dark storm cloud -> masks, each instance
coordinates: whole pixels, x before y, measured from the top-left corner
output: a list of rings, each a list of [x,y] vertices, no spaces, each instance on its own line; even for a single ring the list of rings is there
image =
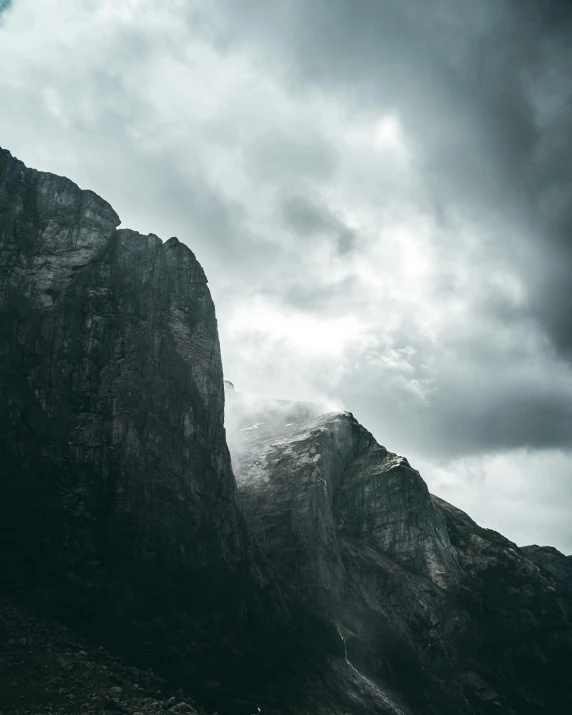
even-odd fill
[[[510,325],[535,322],[564,357],[572,354],[572,177],[571,129],[572,105],[572,3],[566,2],[443,0],[432,2],[389,0],[315,0],[309,3],[298,0],[280,4],[251,0],[238,9],[230,2],[215,24],[230,45],[257,47],[261,56],[282,57],[284,76],[295,92],[305,93],[309,88],[342,93],[348,102],[372,112],[396,110],[421,157],[422,175],[435,216],[444,216],[451,206],[461,210],[466,220],[485,227],[496,244],[494,251],[521,276],[527,295],[526,303],[517,307],[483,283],[481,296],[475,299],[475,307],[486,317]],[[443,432],[434,442],[447,440],[466,449],[494,449],[529,444],[539,447],[572,446],[572,434],[567,398],[539,380],[537,385],[507,380],[506,388],[485,390],[486,400],[467,385],[463,390],[465,405],[456,416],[444,402],[433,413],[434,426],[420,425],[429,445],[431,432]],[[291,199],[282,206],[285,218],[302,236],[329,229],[329,216],[303,199]],[[490,382],[504,381],[516,346],[505,353],[506,365],[490,364]],[[472,357],[486,373],[488,358],[476,338]],[[443,221],[443,284],[435,290],[446,289],[446,235],[451,233]]]
[[[338,281],[318,285],[306,282],[294,282],[281,291],[281,297],[285,304],[294,307],[299,310],[313,312],[320,311],[323,315],[328,316],[339,314],[340,310],[339,301],[347,301],[352,294],[359,290],[359,284],[355,277],[350,276]]]
[[[334,215],[328,207],[303,195],[297,194],[291,194],[283,197],[281,204],[281,213],[286,225],[301,236],[311,237],[317,235],[324,235],[332,239],[339,253],[346,254],[356,247],[356,234],[341,219]]]
[[[253,42],[281,50],[300,85],[317,85],[344,90],[360,106],[396,107],[423,155],[426,180],[431,183],[436,207],[453,203],[464,206],[469,215],[505,211],[522,224],[521,236],[504,246],[525,276],[534,301],[531,308],[560,350],[572,349],[572,289],[567,273],[572,260],[572,159],[570,137],[572,109],[572,3],[566,2],[443,0],[439,2],[403,2],[396,0],[316,0],[311,3],[299,1],[278,4],[252,0],[236,11],[229,5],[229,42]]]
[[[291,195],[285,197],[282,203],[282,215],[287,224],[299,234],[309,236],[319,233],[330,231],[332,226],[332,221],[330,213],[327,207],[322,207],[317,205],[306,197],[299,195]]]

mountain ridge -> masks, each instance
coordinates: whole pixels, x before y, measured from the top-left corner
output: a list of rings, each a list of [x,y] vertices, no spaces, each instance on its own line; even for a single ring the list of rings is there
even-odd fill
[[[239,429],[228,437],[239,492],[247,520],[264,552],[276,567],[312,603],[335,622],[351,662],[367,681],[384,691],[396,693],[396,708],[405,703],[418,713],[512,713],[565,712],[572,700],[565,673],[572,662],[572,636],[567,557],[549,549],[559,566],[548,567],[543,549],[532,562],[526,552],[494,530],[482,528],[458,508],[431,494],[417,471],[404,459],[387,451],[347,411],[310,416],[294,405],[280,407],[289,424],[272,421],[255,429]],[[248,400],[228,402],[227,410],[243,410],[245,425],[253,410]]]

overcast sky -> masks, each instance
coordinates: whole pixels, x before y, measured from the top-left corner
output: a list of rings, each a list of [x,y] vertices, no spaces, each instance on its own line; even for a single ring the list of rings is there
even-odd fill
[[[33,167],[62,174],[108,199],[128,227],[186,241],[206,269],[217,310],[226,376],[244,393],[326,402],[351,411],[387,448],[405,455],[427,480],[432,491],[518,543],[551,544],[572,553],[572,132],[572,10],[560,0],[161,0],[0,0],[0,144]]]

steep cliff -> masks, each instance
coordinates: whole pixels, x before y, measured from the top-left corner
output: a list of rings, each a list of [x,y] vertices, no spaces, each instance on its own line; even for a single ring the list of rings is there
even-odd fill
[[[203,270],[190,249],[173,237],[167,241],[118,228],[119,219],[108,203],[64,178],[28,169],[4,150],[0,151],[0,555],[1,590],[95,635],[107,644],[192,683],[208,699],[210,692],[218,706],[226,697],[254,691],[267,694],[271,686],[300,662],[300,632],[316,623],[291,604],[250,535],[236,501],[236,487],[225,437],[223,378],[214,307]]]
[[[339,630],[355,685],[375,713],[377,692],[389,698],[395,711],[440,715],[501,712],[516,715],[569,712],[572,705],[572,685],[567,674],[572,666],[572,610],[569,595],[548,566],[539,569],[517,546],[495,532],[481,528],[462,512],[431,495],[418,472],[404,459],[385,450],[348,412],[308,416],[306,407],[280,406],[285,418],[279,423],[276,406],[265,420],[262,405],[234,398],[228,405],[234,427],[229,443],[240,496],[247,520],[264,551],[283,576],[298,589],[305,599],[329,617]],[[569,565],[565,556],[559,554],[559,574]]]

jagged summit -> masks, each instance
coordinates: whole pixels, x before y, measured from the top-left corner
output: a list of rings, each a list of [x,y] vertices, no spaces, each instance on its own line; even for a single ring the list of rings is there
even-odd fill
[[[442,515],[434,506],[426,486],[417,471],[413,470],[405,459],[389,452],[378,444],[350,413],[328,413],[304,418],[305,406],[285,408],[281,425],[274,419],[243,427],[240,435],[230,445],[239,493],[248,518],[260,543],[265,545],[267,532],[274,534],[271,541],[276,545],[278,537],[274,519],[279,510],[292,514],[291,533],[283,526],[279,534],[285,545],[298,538],[314,546],[308,552],[307,574],[303,580],[308,587],[330,590],[339,578],[342,568],[336,534],[359,538],[395,559],[398,563],[420,570],[442,586],[456,577],[457,570]],[[267,524],[264,515],[265,503],[268,509]],[[297,559],[296,569],[303,568]],[[273,560],[280,557],[272,551]]]
[[[570,690],[558,691],[565,679],[563,663],[572,664],[571,604],[563,591],[572,583],[567,556],[520,548],[497,532],[482,528],[460,510],[430,494],[420,474],[403,458],[389,452],[348,412],[308,414],[305,405],[281,405],[279,410],[270,403],[269,416],[258,410],[255,423],[245,418],[243,427],[233,433],[229,443],[241,504],[260,546],[285,580],[333,621],[344,643],[346,661],[360,684],[364,698],[376,691],[386,693],[394,712],[445,713],[550,713],[550,703],[572,702]],[[541,602],[550,610],[560,634],[556,643],[532,613]],[[536,676],[532,677],[525,657],[535,661]],[[226,412],[240,412],[242,406],[232,403]],[[535,641],[535,656],[530,652],[530,640]]]
[[[318,416],[331,411],[328,406],[310,402],[298,402],[280,399],[256,397],[236,391],[235,387],[232,382],[225,381],[225,393],[226,399],[225,422],[229,443],[239,439],[245,432],[253,430],[261,430],[265,433],[287,427]]]

